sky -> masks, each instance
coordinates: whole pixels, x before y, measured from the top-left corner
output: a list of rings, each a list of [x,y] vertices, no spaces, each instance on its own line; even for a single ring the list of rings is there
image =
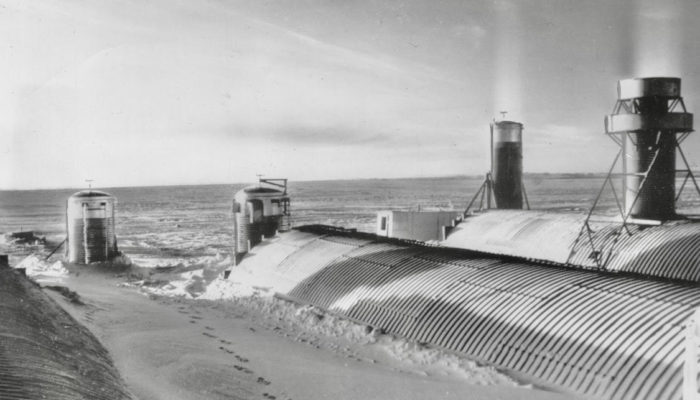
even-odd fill
[[[299,180],[413,177],[483,174],[488,169],[489,123],[506,109],[506,118],[524,123],[524,168],[526,172],[605,172],[618,148],[604,133],[602,118],[613,110],[618,79],[648,76],[681,76],[683,97],[690,113],[700,106],[700,29],[700,2],[693,0],[650,1],[646,0],[493,0],[479,1],[403,0],[146,0],[0,0],[0,189],[84,187],[88,178],[98,187],[253,182],[257,174]],[[684,147],[694,169],[700,161],[700,139],[691,134]]]

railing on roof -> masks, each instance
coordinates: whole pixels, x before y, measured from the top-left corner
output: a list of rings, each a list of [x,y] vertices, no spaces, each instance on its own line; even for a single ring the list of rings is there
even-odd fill
[[[263,178],[259,175],[259,183],[263,183],[279,188],[283,189],[283,193],[287,195],[287,187],[288,179],[286,178]]]

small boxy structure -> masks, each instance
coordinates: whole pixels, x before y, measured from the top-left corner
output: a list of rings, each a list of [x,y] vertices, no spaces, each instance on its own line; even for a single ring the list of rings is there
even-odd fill
[[[387,210],[377,212],[377,225],[376,234],[379,236],[420,241],[440,240],[444,240],[445,232],[445,227],[452,227],[455,220],[461,217],[462,211],[397,211]]]
[[[234,217],[234,258],[237,260],[265,238],[274,237],[278,231],[286,231],[291,228],[290,213],[290,199],[287,193],[287,179],[261,179],[257,186],[249,186],[237,192],[234,197],[232,210]]]
[[[117,243],[115,231],[115,212],[116,198],[108,193],[96,190],[86,190],[75,193],[67,199],[66,218],[67,242],[67,257],[69,262],[79,264],[108,261],[115,257],[118,253]]]

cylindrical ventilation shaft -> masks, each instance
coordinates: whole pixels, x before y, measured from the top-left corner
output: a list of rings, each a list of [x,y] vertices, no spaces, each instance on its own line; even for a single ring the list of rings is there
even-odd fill
[[[667,220],[676,218],[675,205],[675,185],[677,134],[692,131],[692,114],[686,113],[680,93],[680,78],[639,78],[622,80],[618,84],[618,101],[613,114],[606,117],[606,133],[621,135],[624,180],[623,189],[625,212],[632,217],[642,219]],[[683,112],[674,112],[675,108],[680,106]]]
[[[116,256],[118,252],[115,230],[115,210],[116,198],[105,192],[91,190],[74,193],[67,201],[66,217],[67,237],[67,252],[69,262],[79,264],[86,264],[94,262],[108,261]]]
[[[492,166],[491,171],[496,207],[500,209],[523,209],[522,166],[522,134],[523,124],[516,122],[506,121],[491,123]]]
[[[282,223],[284,217],[288,217],[289,203],[289,198],[286,193],[286,185],[284,192],[273,188],[259,185],[245,188],[237,192],[234,197],[233,204],[234,226],[234,257],[236,262],[252,248],[261,242],[263,238],[270,238],[275,236]]]

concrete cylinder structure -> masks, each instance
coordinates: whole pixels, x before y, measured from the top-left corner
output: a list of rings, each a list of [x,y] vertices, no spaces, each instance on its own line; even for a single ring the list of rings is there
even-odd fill
[[[501,121],[491,123],[491,141],[492,161],[491,174],[493,182],[493,190],[495,198],[496,208],[503,209],[523,209],[522,164],[522,135],[523,125],[517,122],[509,121]]]
[[[115,230],[115,213],[116,197],[104,192],[93,190],[79,191],[68,198],[66,211],[67,249],[67,257],[69,262],[79,264],[88,264],[94,262],[108,261],[116,256],[118,252]]]
[[[289,198],[285,191],[263,186],[252,186],[243,189],[236,193],[233,202],[234,226],[234,253],[236,258],[245,254],[253,247],[261,242],[263,238],[270,238],[277,234],[278,230],[283,229],[284,221],[289,218]]]
[[[659,220],[670,220],[678,217],[675,210],[675,185],[677,134],[692,131],[692,114],[684,112],[674,112],[674,107],[682,103],[679,78],[639,78],[622,80],[618,84],[618,102],[614,113],[606,117],[606,133],[611,134],[621,134],[623,166],[623,192],[625,213],[633,218]]]

